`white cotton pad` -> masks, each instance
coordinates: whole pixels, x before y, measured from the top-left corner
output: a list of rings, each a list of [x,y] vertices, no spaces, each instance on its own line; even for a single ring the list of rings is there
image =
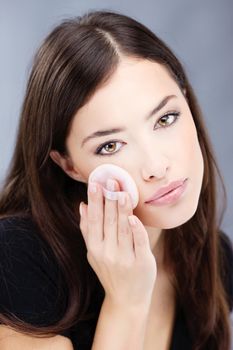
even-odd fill
[[[139,195],[136,184],[130,174],[124,169],[118,166],[111,164],[102,164],[94,169],[89,175],[88,182],[92,182],[93,181],[97,182],[103,186],[103,192],[105,197],[111,200],[116,200],[120,197],[118,194],[124,191],[129,193],[132,201],[132,205],[133,209],[137,206],[139,199]],[[109,178],[117,180],[120,186],[120,191],[114,191],[114,192],[107,190],[106,186],[107,180]]]

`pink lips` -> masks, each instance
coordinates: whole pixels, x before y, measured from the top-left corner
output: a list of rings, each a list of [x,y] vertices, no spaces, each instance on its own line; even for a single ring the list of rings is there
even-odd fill
[[[184,180],[175,181],[170,183],[168,186],[162,187],[157,191],[155,192],[153,196],[148,199],[145,203],[148,203],[156,200],[168,193],[181,186],[184,184],[185,180],[183,179]]]

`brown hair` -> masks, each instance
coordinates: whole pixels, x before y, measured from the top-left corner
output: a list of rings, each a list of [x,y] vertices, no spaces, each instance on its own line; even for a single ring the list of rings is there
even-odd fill
[[[204,160],[204,177],[197,209],[193,217],[187,222],[179,227],[165,231],[165,260],[167,268],[174,276],[178,302],[183,309],[194,346],[193,350],[210,349],[228,350],[230,345],[229,308],[221,274],[222,263],[218,230],[222,219],[217,220],[217,210],[216,177],[218,173],[224,192],[224,211],[226,204],[226,192],[222,178],[214,157],[214,153],[206,131],[198,102],[181,64],[165,43],[146,27],[134,19],[116,12],[106,11],[91,11],[81,16],[64,20],[52,30],[39,49],[35,56],[24,99],[14,153],[3,187],[0,200],[0,213],[1,217],[14,215],[25,216],[32,216],[38,226],[40,233],[51,247],[64,274],[69,288],[69,303],[63,318],[55,325],[48,327],[35,327],[4,315],[0,315],[0,321],[22,332],[40,335],[55,334],[72,326],[78,321],[93,317],[86,312],[93,294],[99,291],[101,305],[104,295],[103,289],[96,275],[88,263],[86,255],[87,251],[79,226],[80,217],[77,209],[81,201],[87,202],[87,189],[86,184],[73,180],[57,165],[52,161],[49,155],[52,148],[66,156],[66,140],[74,115],[91,97],[100,86],[108,81],[123,57],[133,57],[157,62],[165,66],[180,88],[186,91],[186,96],[195,124]]]

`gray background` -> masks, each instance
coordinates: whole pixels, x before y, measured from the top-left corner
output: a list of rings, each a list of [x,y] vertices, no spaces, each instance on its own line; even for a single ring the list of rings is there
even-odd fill
[[[66,17],[83,14],[86,10],[101,9],[110,9],[120,11],[135,18],[146,25],[166,42],[173,50],[183,64],[196,93],[203,111],[205,120],[213,146],[217,160],[225,182],[228,196],[228,205],[221,228],[233,239],[233,190],[232,181],[233,163],[232,159],[233,145],[233,118],[232,114],[233,106],[233,0],[176,0],[134,1],[130,0],[106,1],[42,0],[38,1],[14,0],[0,0],[0,122],[0,184],[4,177],[11,158],[14,146],[18,119],[33,55],[43,39],[58,21]]]
[[[120,11],[141,21],[162,38],[173,50],[183,64],[199,100],[221,172],[225,181],[228,197],[228,205],[221,228],[233,239],[233,192],[232,179],[233,163],[232,159],[233,143],[233,119],[232,115],[233,103],[233,46],[232,42],[233,32],[233,0],[218,0],[194,1],[190,0],[122,1],[94,1],[54,0],[26,1],[0,0],[0,100],[0,185],[4,177],[11,158],[14,146],[19,114],[34,53],[48,32],[62,19],[66,17],[83,14],[86,10],[101,9],[111,9]]]

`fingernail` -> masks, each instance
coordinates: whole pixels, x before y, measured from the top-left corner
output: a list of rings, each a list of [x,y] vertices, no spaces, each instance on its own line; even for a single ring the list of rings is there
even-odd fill
[[[115,181],[111,179],[108,179],[107,182],[107,189],[111,191],[114,191],[115,189]]]

